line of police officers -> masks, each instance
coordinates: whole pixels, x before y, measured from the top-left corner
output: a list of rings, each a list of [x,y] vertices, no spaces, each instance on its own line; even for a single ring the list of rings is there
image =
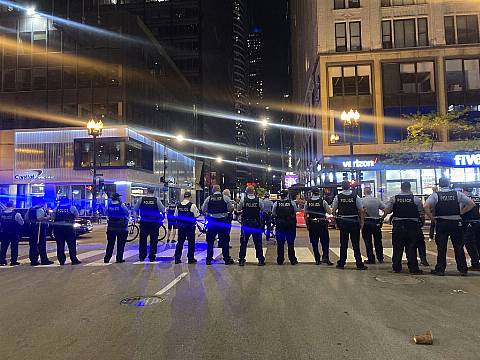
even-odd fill
[[[445,275],[448,237],[452,240],[458,271],[465,276],[468,271],[464,249],[465,244],[471,260],[471,270],[480,270],[480,224],[479,199],[466,189],[463,193],[451,190],[449,180],[442,177],[439,181],[440,189],[429,197],[423,207],[420,199],[412,194],[410,182],[401,183],[401,193],[393,196],[386,205],[371,195],[371,190],[367,188],[363,200],[351,189],[349,182],[343,182],[341,192],[334,198],[331,208],[321,196],[319,189],[312,189],[312,195],[305,205],[305,217],[316,264],[334,265],[329,258],[329,234],[327,213],[335,216],[340,233],[340,256],[336,268],[343,269],[347,259],[348,241],[352,244],[357,270],[367,270],[366,264],[375,264],[375,256],[380,263],[384,261],[381,233],[381,226],[386,216],[392,212],[392,244],[393,248],[392,267],[394,272],[402,272],[402,256],[406,253],[409,273],[421,275],[417,258],[418,251],[422,265],[427,266],[425,242],[422,230],[426,214],[436,226],[437,232],[436,240],[438,251],[436,268],[430,272],[436,275]],[[297,206],[294,201],[289,200],[287,191],[281,191],[281,199],[270,207],[269,200],[261,200],[256,196],[254,187],[248,186],[245,197],[236,206],[236,210],[242,214],[239,260],[239,265],[244,267],[248,242],[252,236],[259,266],[265,265],[262,241],[265,215],[273,217],[276,226],[277,250],[277,263],[281,266],[284,262],[284,247],[287,242],[289,262],[293,265],[299,264],[295,255],[296,219]],[[221,192],[220,186],[215,186],[213,194],[205,199],[202,209],[207,218],[207,266],[212,264],[216,236],[222,249],[223,260],[227,266],[235,263],[230,254],[231,215],[235,208],[228,191]],[[147,257],[147,241],[150,237],[149,261],[156,261],[159,228],[162,224],[165,208],[160,199],[155,196],[153,190],[148,190],[147,196],[142,197],[134,207],[135,216],[140,216],[140,231],[139,260],[144,262]],[[67,244],[72,265],[82,263],[77,259],[74,224],[79,212],[64,197],[52,213],[58,260],[61,265],[65,264],[66,258],[64,248]],[[176,205],[174,215],[178,231],[178,240],[175,253],[175,264],[181,263],[184,242],[188,242],[187,263],[194,264],[196,218],[201,214],[191,199],[191,193],[187,191],[182,201]],[[121,201],[119,194],[114,194],[108,207],[107,244],[104,262],[109,263],[117,243],[116,263],[121,263],[128,232],[129,211]],[[24,218],[30,230],[30,261],[32,266],[53,264],[47,257],[46,244],[47,223],[51,218],[46,209],[44,201],[37,199]],[[24,221],[19,213],[15,212],[12,201],[0,216],[2,243],[0,250],[0,265],[6,265],[7,248],[11,247],[11,266],[18,265],[18,233]],[[360,233],[364,238],[368,261],[363,262],[360,250]],[[320,255],[319,242],[323,251]],[[385,213],[380,216],[380,209]]]

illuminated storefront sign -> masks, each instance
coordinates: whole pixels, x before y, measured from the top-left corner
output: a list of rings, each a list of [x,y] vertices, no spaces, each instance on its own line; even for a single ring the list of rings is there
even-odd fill
[[[455,166],[480,166],[480,154],[459,154],[454,157]]]
[[[376,163],[376,160],[362,160],[356,159],[353,163],[353,167],[356,168],[367,168],[374,167]],[[342,164],[344,168],[351,168],[352,166],[352,161],[343,161]]]
[[[287,189],[296,184],[299,182],[299,176],[293,173],[287,173],[284,177],[284,187]]]
[[[49,180],[55,178],[52,176],[46,175],[43,170],[29,170],[31,171],[22,174],[18,174],[14,175],[14,179],[22,181],[26,181],[45,180]]]

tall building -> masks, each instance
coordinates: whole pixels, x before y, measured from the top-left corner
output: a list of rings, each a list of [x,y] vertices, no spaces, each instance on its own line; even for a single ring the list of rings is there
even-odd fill
[[[100,9],[89,2],[85,3],[49,0],[36,2],[36,12],[29,13],[10,7],[0,5],[0,32],[3,36],[1,43],[3,50],[1,57],[0,102],[11,110],[2,112],[1,128],[26,128],[65,125],[46,121],[38,113],[49,114],[52,121],[56,116],[87,119],[94,118],[113,123],[136,125],[171,133],[178,127],[193,127],[193,115],[174,113],[161,104],[179,104],[192,106],[190,85],[141,20],[125,12]],[[93,31],[88,25],[101,29],[104,33]],[[56,20],[56,17],[70,20],[66,21]],[[27,110],[36,110],[36,115]],[[49,16],[41,16],[40,12]]]
[[[247,42],[248,46],[249,72],[248,77],[250,102],[254,105],[258,106],[262,103],[264,96],[264,61],[263,34],[262,29],[255,27],[249,33]]]
[[[445,113],[450,110],[467,109],[471,120],[478,120],[480,113],[478,97],[480,93],[480,50],[479,25],[480,3],[455,0],[432,1],[428,0],[333,0],[317,2],[312,0],[291,2],[291,24],[293,51],[293,102],[303,105],[304,110],[297,117],[297,125],[322,131],[301,132],[295,135],[295,167],[304,182],[311,185],[342,180],[344,172],[352,169],[362,171],[363,179],[377,192],[390,195],[398,191],[401,181],[410,180],[414,192],[420,194],[430,193],[436,178],[442,175],[448,176],[457,182],[480,181],[479,169],[466,166],[464,162],[457,161],[462,154],[443,151],[436,154],[437,161],[394,167],[384,162],[384,155],[396,148],[396,142],[405,138],[407,123],[402,115],[418,113]],[[349,137],[340,114],[351,109],[358,110],[360,114],[359,125],[353,129],[354,156],[350,156]],[[456,140],[448,134],[442,134],[439,148],[454,150]]]

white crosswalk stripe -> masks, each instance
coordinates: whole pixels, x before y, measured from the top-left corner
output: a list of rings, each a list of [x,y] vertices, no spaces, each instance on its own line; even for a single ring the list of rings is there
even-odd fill
[[[310,263],[315,261],[314,255],[313,254],[310,250],[309,248],[304,247],[300,247],[295,249],[296,256],[299,263]]]
[[[384,248],[383,253],[384,251],[384,255],[388,257],[393,258],[393,248]],[[407,261],[406,255],[404,251],[403,253],[402,257],[402,261]]]
[[[347,251],[347,256],[346,263],[355,263],[354,251],[352,249],[348,248]],[[340,257],[340,248],[330,248],[330,252],[331,250],[339,259]],[[366,256],[365,258],[362,254],[362,259],[365,260],[366,260]]]

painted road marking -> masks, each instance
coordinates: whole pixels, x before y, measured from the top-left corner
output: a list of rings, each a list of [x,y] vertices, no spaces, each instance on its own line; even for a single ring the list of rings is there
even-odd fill
[[[155,296],[160,296],[164,294],[172,288],[184,278],[189,274],[186,272],[185,272],[181,274],[163,288],[156,293],[155,292]]]
[[[295,249],[295,252],[297,259],[300,263],[310,263],[315,261],[313,253],[311,252],[309,248],[305,247],[300,247]]]
[[[256,252],[255,248],[247,248],[246,255],[246,262],[258,262],[258,260],[256,257]],[[265,258],[265,256],[267,249],[268,248],[263,248],[263,254]]]
[[[393,259],[393,248],[384,248],[384,255]],[[406,255],[404,250],[403,252],[402,259],[402,261],[407,261]]]
[[[354,251],[352,249],[348,248],[347,251],[347,256],[346,263],[356,263],[354,255]],[[330,248],[331,251],[339,258],[340,258],[340,248]],[[362,254],[362,259],[365,260],[366,260],[366,256],[365,258]]]

